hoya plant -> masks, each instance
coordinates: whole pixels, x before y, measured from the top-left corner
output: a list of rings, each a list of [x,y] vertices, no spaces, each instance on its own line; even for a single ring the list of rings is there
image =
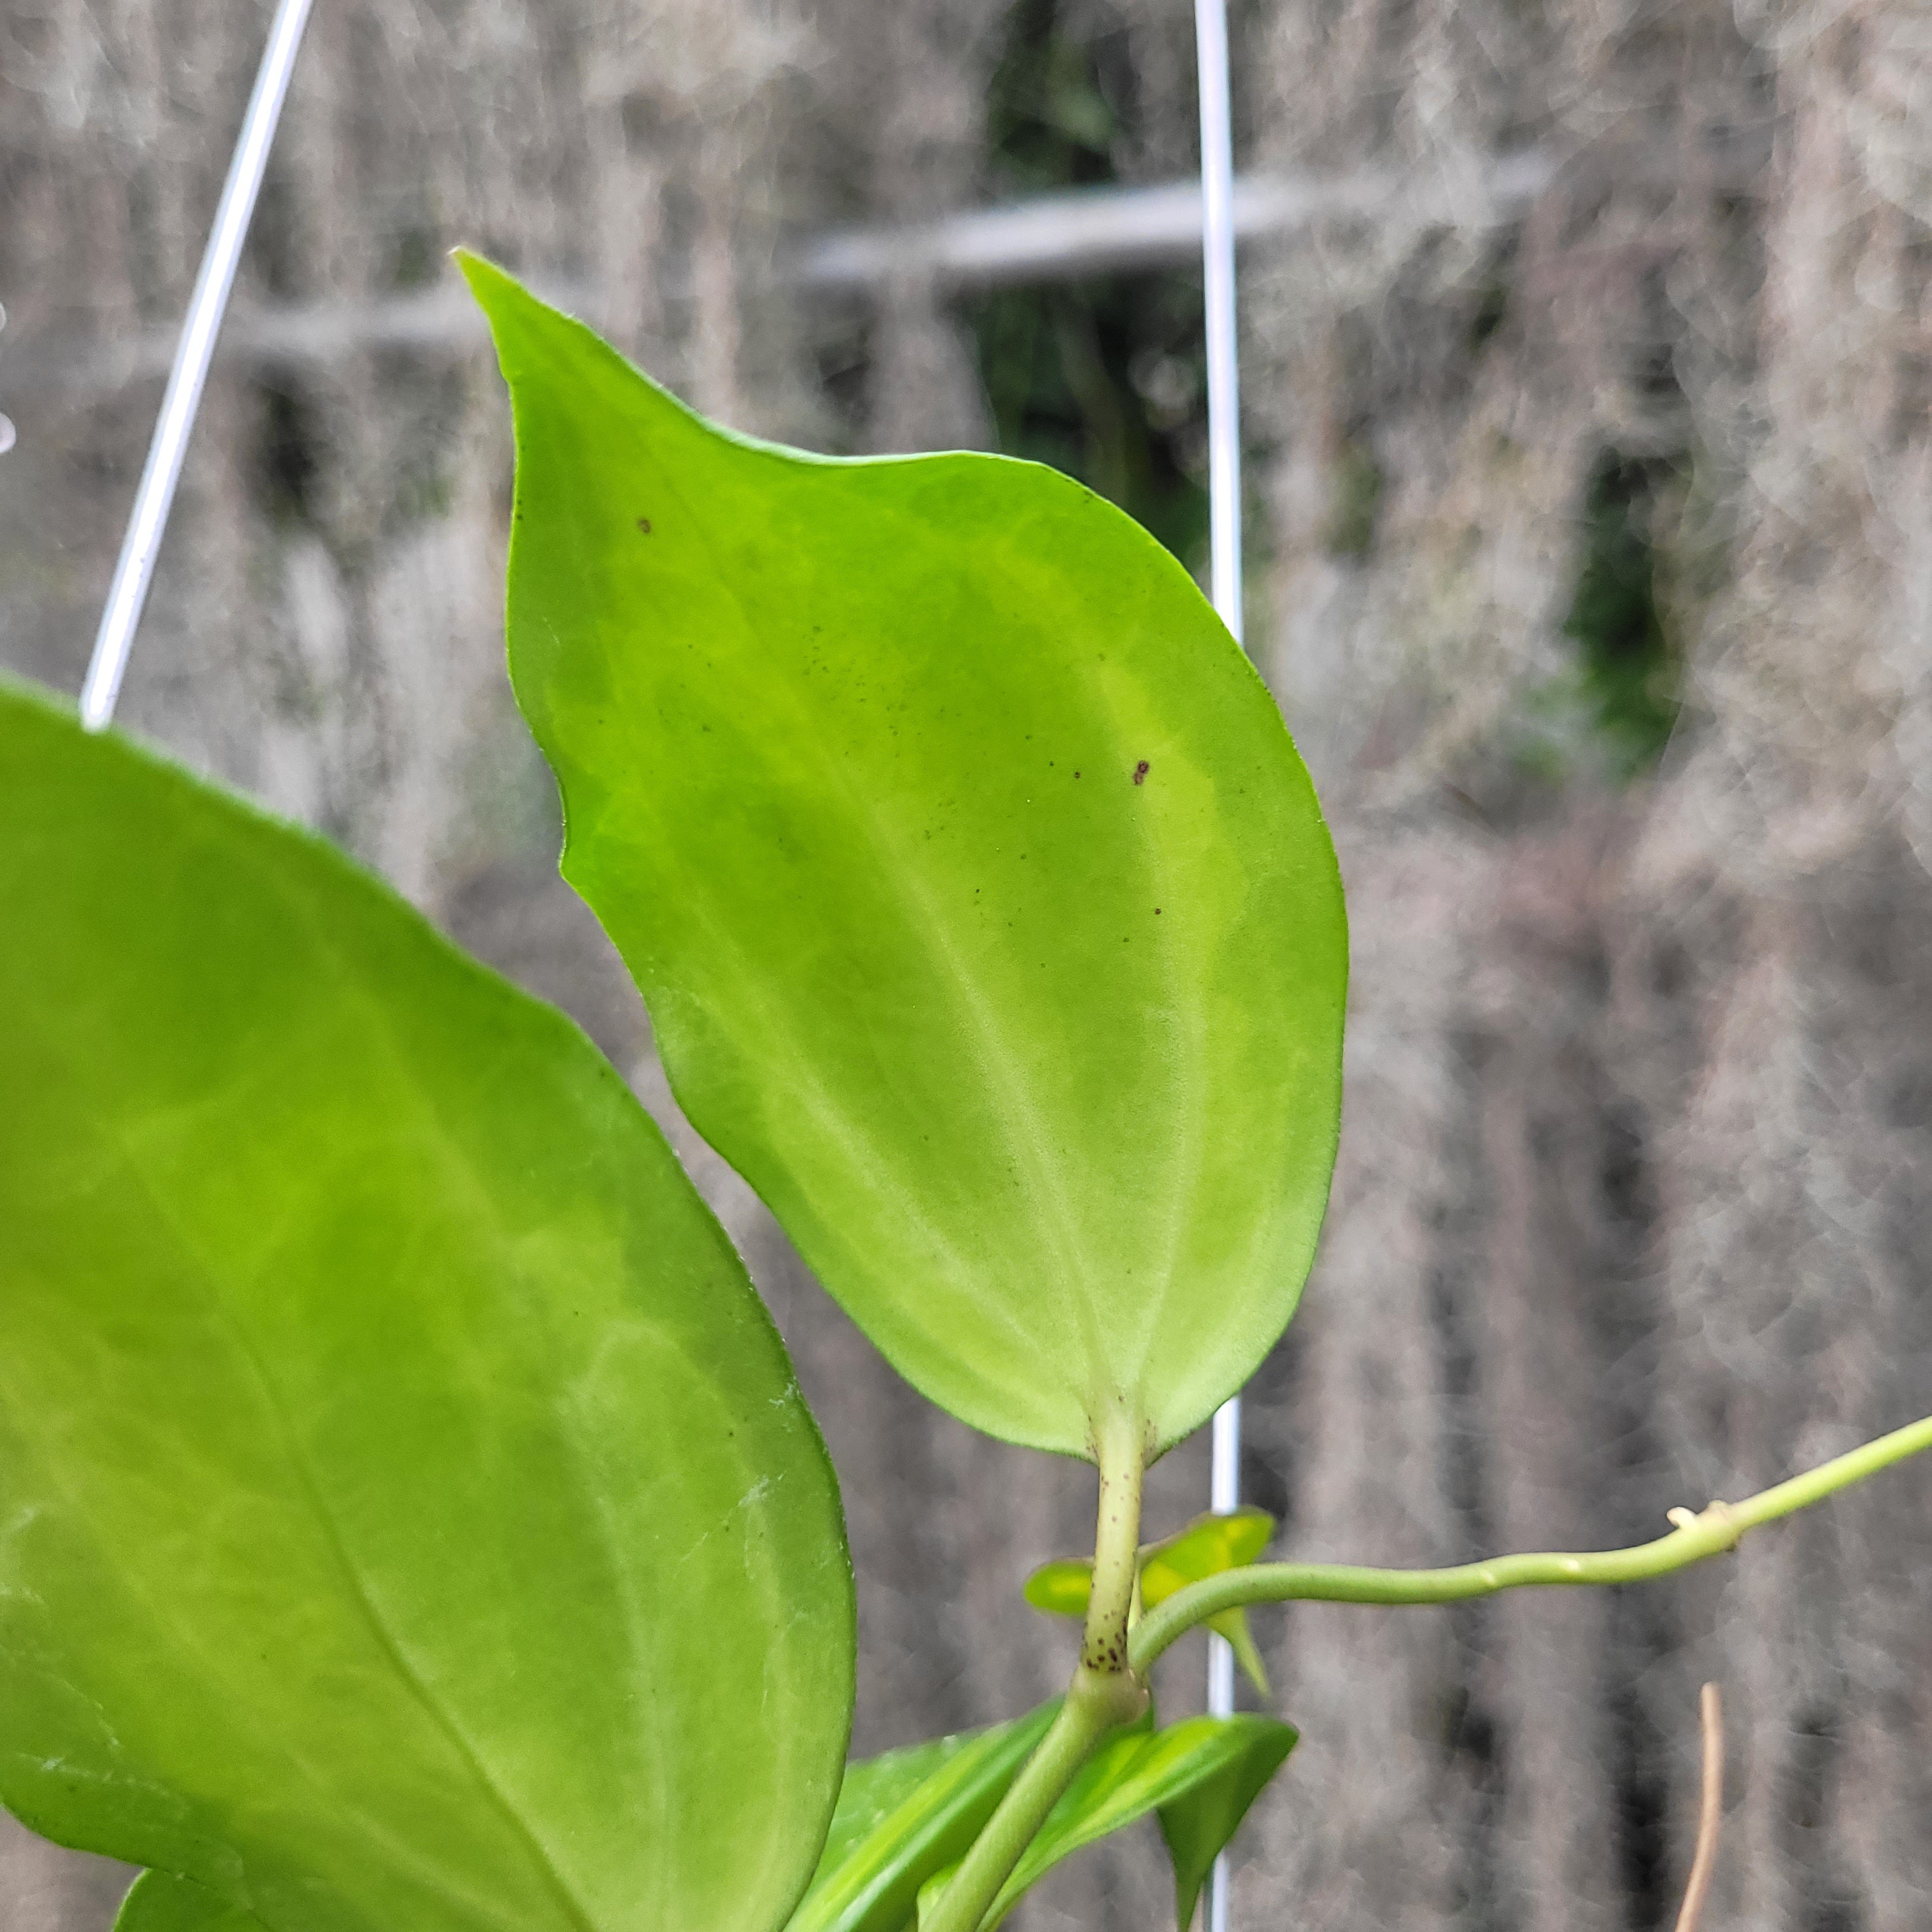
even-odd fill
[[[853,1586],[835,1478],[776,1334],[730,1244],[626,1085],[572,1023],[461,955],[380,884],[325,844],[20,686],[0,700],[0,1802],[48,1838],[145,1866],[120,1916],[128,1932],[986,1932],[1060,1858],[1150,1814],[1170,1850],[1183,1932],[1210,1867],[1296,1741],[1273,1715],[1157,1720],[1153,1666],[1190,1630],[1220,1630],[1267,1694],[1245,1612],[1269,1600],[1438,1603],[1520,1585],[1632,1581],[1672,1570],[1932,1441],[1926,1421],[1633,1551],[1511,1557],[1426,1573],[1262,1563],[1270,1522],[1244,1510],[1143,1543],[1143,1472],[1240,1386],[1289,1320],[1315,1250],[1337,1138],[1347,952],[1340,880],[1313,791],[1270,696],[1183,570],[1125,516],[1049,470],[979,454],[829,461],[712,426],[490,266],[465,257],[514,399],[518,458],[507,620],[512,681],[564,801],[564,868],[626,958],[685,1112],[768,1203],[828,1290],[924,1394],[983,1431],[1096,1466],[1094,1546],[1029,1579],[1029,1600],[1079,1621],[1064,1696],[988,1730],[848,1764],[855,1651]]]

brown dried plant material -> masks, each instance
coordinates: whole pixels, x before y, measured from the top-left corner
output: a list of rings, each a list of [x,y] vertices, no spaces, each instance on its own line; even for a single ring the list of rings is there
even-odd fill
[[[1715,1682],[1706,1682],[1702,1688],[1700,1702],[1702,1757],[1702,1788],[1694,1859],[1675,1932],[1697,1932],[1714,1876],[1723,1820],[1724,1773],[1724,1741],[1720,1693]]]

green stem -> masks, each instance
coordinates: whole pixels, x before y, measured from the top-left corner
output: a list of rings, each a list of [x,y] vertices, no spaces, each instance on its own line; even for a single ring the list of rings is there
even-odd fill
[[[1054,1721],[944,1889],[926,1932],[976,1932],[1050,1811],[1100,1739],[1116,1726],[1136,1720],[1147,1707],[1146,1688],[1127,1666],[1130,1624],[1136,1594],[1145,1432],[1117,1416],[1097,1432],[1093,1448],[1100,1476],[1094,1561],[1081,1662]]]
[[[1095,1444],[1100,1479],[1094,1560],[1081,1660],[1083,1668],[1100,1673],[1123,1672],[1127,1668],[1129,1628],[1138,1573],[1144,1451],[1141,1431],[1118,1423]]]
[[[1932,1445],[1932,1416],[1906,1426],[1735,1504],[1714,1502],[1701,1514],[1672,1512],[1680,1526],[1666,1536],[1635,1547],[1605,1552],[1514,1555],[1448,1568],[1412,1570],[1289,1564],[1260,1564],[1225,1571],[1179,1591],[1142,1618],[1132,1634],[1130,1667],[1141,1674],[1184,1632],[1227,1610],[1265,1601],[1317,1600],[1396,1606],[1446,1604],[1526,1586],[1623,1583],[1658,1578],[1735,1546],[1745,1531],[1784,1517]]]
[[[1137,1717],[1144,1705],[1144,1692],[1124,1672],[1096,1672],[1082,1665],[1053,1723],[943,1892],[925,1932],[976,1932],[1011,1874],[1082,1764],[1108,1731]]]

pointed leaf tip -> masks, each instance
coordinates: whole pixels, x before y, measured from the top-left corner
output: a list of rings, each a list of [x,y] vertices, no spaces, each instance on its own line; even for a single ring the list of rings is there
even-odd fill
[[[493,260],[465,245],[460,244],[451,249],[449,255],[480,303],[487,307],[492,300],[512,296],[532,302],[536,299],[516,278]]]
[[[1299,1742],[1294,1726],[1269,1718],[1244,1715],[1219,1720],[1195,1720],[1221,1724],[1214,1763],[1206,1774],[1160,1808],[1159,1822],[1174,1868],[1178,1932],[1187,1932],[1201,1892],[1216,1858],[1235,1835],[1248,1810]]]
[[[527,292],[508,272],[491,260],[468,248],[459,246],[451,250],[449,256],[487,318],[494,320],[496,310],[512,296],[527,296]]]

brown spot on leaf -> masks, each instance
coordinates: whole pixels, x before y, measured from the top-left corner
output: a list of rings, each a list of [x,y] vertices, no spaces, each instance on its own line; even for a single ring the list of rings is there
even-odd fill
[[[636,519],[636,526],[640,532],[646,535],[652,533],[652,526],[651,521],[647,517],[640,517]]]
[[[1138,763],[1132,776],[1132,782],[1138,786],[1143,783],[1150,770],[1148,760],[1142,760]]]

